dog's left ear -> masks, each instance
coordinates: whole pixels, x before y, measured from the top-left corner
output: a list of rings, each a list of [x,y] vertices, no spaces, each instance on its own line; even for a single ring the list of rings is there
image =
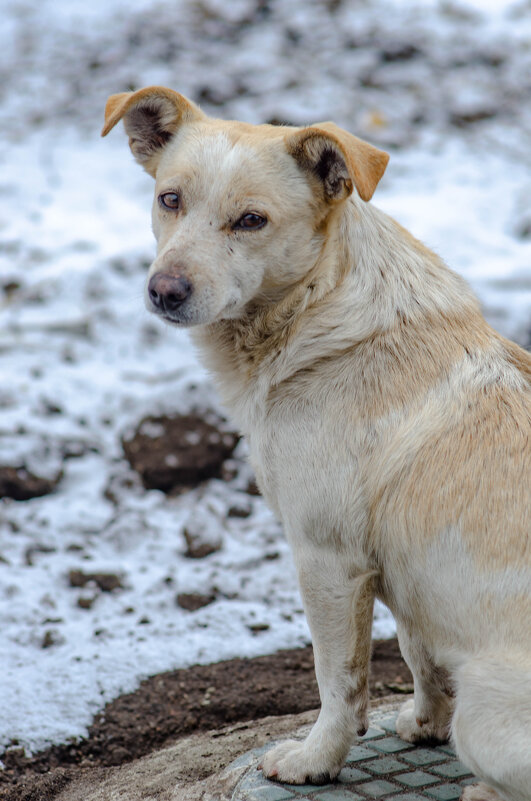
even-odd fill
[[[204,113],[191,101],[171,89],[164,87],[152,86],[133,92],[126,92],[110,96],[105,107],[105,122],[102,132],[103,137],[123,118],[126,131],[129,137],[129,145],[135,158],[149,174],[155,177],[160,156],[164,147],[183,123],[205,119]]]
[[[347,132],[331,122],[324,122],[301,129],[287,136],[286,143],[288,151],[303,168],[320,181],[327,201],[340,201],[349,196],[355,186],[361,198],[365,201],[370,200],[384,172],[389,160],[388,154]]]

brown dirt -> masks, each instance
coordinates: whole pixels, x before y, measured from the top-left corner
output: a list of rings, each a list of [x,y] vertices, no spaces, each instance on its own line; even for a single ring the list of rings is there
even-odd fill
[[[227,429],[224,421],[217,417],[212,411],[204,416],[197,414],[151,417],[141,420],[136,430],[122,440],[124,452],[131,465],[139,474],[146,489],[158,489],[168,493],[177,493],[185,487],[194,487],[206,479],[221,476],[224,461],[230,457],[240,438],[238,434]]]
[[[319,700],[314,671],[312,648],[288,650],[253,659],[239,659],[160,674],[145,680],[135,692],[120,697],[107,705],[102,713],[95,718],[87,738],[74,745],[56,746],[26,759],[21,749],[11,748],[2,757],[6,769],[0,775],[0,799],[7,801],[27,801],[51,799],[82,770],[123,764],[169,744],[190,733],[221,728],[230,723],[300,712],[318,707]],[[370,684],[373,697],[412,691],[412,677],[400,654],[397,641],[393,639],[374,642]]]
[[[17,467],[5,466],[0,466],[0,498],[11,498],[18,501],[23,501],[42,496],[51,493],[54,489],[62,476],[62,470],[52,479],[40,477],[35,475],[27,469],[23,464]]]

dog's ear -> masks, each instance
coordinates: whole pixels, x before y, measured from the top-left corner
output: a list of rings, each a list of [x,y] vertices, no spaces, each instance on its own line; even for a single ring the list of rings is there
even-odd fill
[[[331,122],[324,122],[301,129],[287,136],[286,143],[289,152],[296,160],[302,168],[310,172],[314,178],[320,180],[326,201],[340,201],[349,196],[355,186],[361,198],[365,201],[370,200],[390,158],[388,154],[347,132]]]
[[[205,119],[203,112],[193,103],[178,93],[168,88],[153,86],[133,92],[126,92],[110,96],[107,102],[105,112],[105,122],[102,132],[103,137],[123,118],[131,150],[137,161],[154,177],[163,148],[175,133],[181,124],[190,121]]]

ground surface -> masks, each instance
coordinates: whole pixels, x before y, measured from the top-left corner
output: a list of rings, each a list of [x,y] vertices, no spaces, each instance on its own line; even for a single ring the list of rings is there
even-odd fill
[[[110,703],[89,728],[89,736],[76,746],[55,746],[31,758],[25,758],[20,749],[11,748],[5,759],[5,770],[0,776],[0,798],[10,801],[50,798],[81,771],[122,764],[147,754],[193,732],[217,729],[231,723],[303,712],[320,706],[314,671],[312,648],[284,651],[250,660],[235,660],[166,673],[145,680],[135,692],[121,697]],[[371,693],[373,697],[405,694],[412,690],[412,679],[407,667],[401,658],[396,639],[375,642],[371,670]]]
[[[248,769],[238,783],[232,797],[233,801],[337,801],[362,801],[384,797],[389,801],[458,801],[466,785],[477,781],[469,767],[460,762],[450,745],[427,742],[415,747],[397,737],[396,726],[397,711],[390,714],[372,715],[368,732],[351,747],[344,766],[334,782],[318,787],[312,785],[298,786],[271,783],[256,770],[257,757],[256,752],[243,755],[238,762],[247,761]]]
[[[3,0],[0,33],[0,491],[0,659],[2,670],[0,745],[9,774],[18,749],[35,754],[53,745],[61,754],[81,757],[95,717],[108,703],[135,690],[143,679],[161,672],[304,647],[310,639],[297,588],[294,567],[280,525],[255,493],[242,441],[212,474],[196,476],[193,485],[153,487],[153,464],[145,458],[148,440],[157,451],[162,418],[185,415],[189,439],[230,436],[234,424],[224,421],[214,390],[183,333],[160,326],[143,311],[143,283],[154,249],[149,220],[153,182],[133,162],[120,127],[104,140],[99,137],[107,95],[155,83],[173,86],[220,117],[305,124],[329,118],[390,151],[392,160],[373,201],[433,248],[472,283],[493,326],[528,347],[531,337],[531,48],[530,0],[413,1],[385,0],[178,0],[174,2],[109,0]],[[389,611],[377,604],[374,637],[391,637],[396,629]],[[136,734],[104,748],[117,759],[134,756]],[[167,713],[140,711],[156,727],[138,739],[150,748]],[[175,450],[158,451],[167,467],[175,466]],[[127,447],[136,435],[145,437],[140,455]],[[191,414],[216,427],[219,433],[189,422]],[[168,470],[154,473],[166,483]]]

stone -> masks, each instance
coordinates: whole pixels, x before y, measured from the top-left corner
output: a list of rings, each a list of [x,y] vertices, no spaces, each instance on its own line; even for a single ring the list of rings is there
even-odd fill
[[[411,748],[411,745],[396,737],[387,737],[382,740],[378,740],[371,743],[371,747],[385,753],[396,753]]]
[[[391,797],[386,798],[385,801],[425,801],[424,797],[417,794],[409,793],[404,793],[406,794],[394,795]]]
[[[58,472],[53,478],[44,478],[36,475],[28,470],[23,465],[18,467],[6,466],[0,466],[0,498],[10,498],[17,501],[23,501],[49,494],[54,491],[55,488],[62,476],[62,471]]]
[[[388,733],[396,734],[396,722],[398,715],[395,714],[386,718],[382,720],[378,721],[378,725]]]
[[[196,413],[182,416],[165,416],[144,418],[132,434],[123,438],[122,443],[125,455],[133,469],[137,471],[146,489],[158,489],[169,494],[182,488],[197,486],[202,481],[216,477],[221,477],[223,462],[230,457],[239,439],[239,435],[233,432],[222,430],[222,420],[212,418],[213,422],[208,422]]]
[[[456,760],[432,768],[433,771],[444,778],[462,778],[471,775],[472,771],[462,763]]]
[[[456,801],[460,798],[464,788],[456,784],[444,784],[433,788],[429,788],[425,790],[425,795],[436,800],[434,801]]]
[[[448,758],[443,753],[439,753],[433,750],[417,748],[415,750],[401,755],[401,758],[415,766],[422,766],[431,765],[445,760]]]
[[[259,787],[253,790],[249,794],[249,801],[287,801],[295,797],[292,792],[279,785],[272,784],[269,786]]]
[[[119,575],[112,573],[86,573],[81,570],[71,570],[69,573],[69,582],[71,587],[84,587],[90,582],[94,582],[102,592],[111,592],[116,589],[123,589],[123,585]]]
[[[338,776],[338,782],[346,784],[363,780],[371,778],[370,774],[362,770],[352,767],[346,767],[341,770]]]
[[[368,731],[359,739],[362,741],[371,740],[377,738],[381,738],[384,736],[384,732],[377,728],[369,727]]]
[[[422,771],[414,771],[394,777],[397,781],[411,788],[418,788],[427,786],[439,782],[438,778]]]
[[[199,593],[179,593],[176,597],[177,605],[188,611],[195,611],[212,603],[215,599],[215,595],[213,594],[204,595]]]
[[[194,515],[189,517],[183,529],[183,535],[186,545],[185,556],[191,559],[202,559],[221,549],[222,545],[222,540],[219,534],[219,520],[214,517],[208,509],[202,508],[195,510]]]
[[[374,752],[362,746],[353,746],[350,750],[347,756],[346,761],[347,765],[350,763],[355,762],[366,759],[374,758],[375,754]]]
[[[361,785],[360,789],[371,798],[379,798],[388,794],[396,790],[396,785],[384,780],[375,780]]]
[[[406,766],[402,763],[390,757],[380,757],[382,758],[364,764],[364,768],[373,774],[380,775],[385,775],[394,773],[405,770]]]

